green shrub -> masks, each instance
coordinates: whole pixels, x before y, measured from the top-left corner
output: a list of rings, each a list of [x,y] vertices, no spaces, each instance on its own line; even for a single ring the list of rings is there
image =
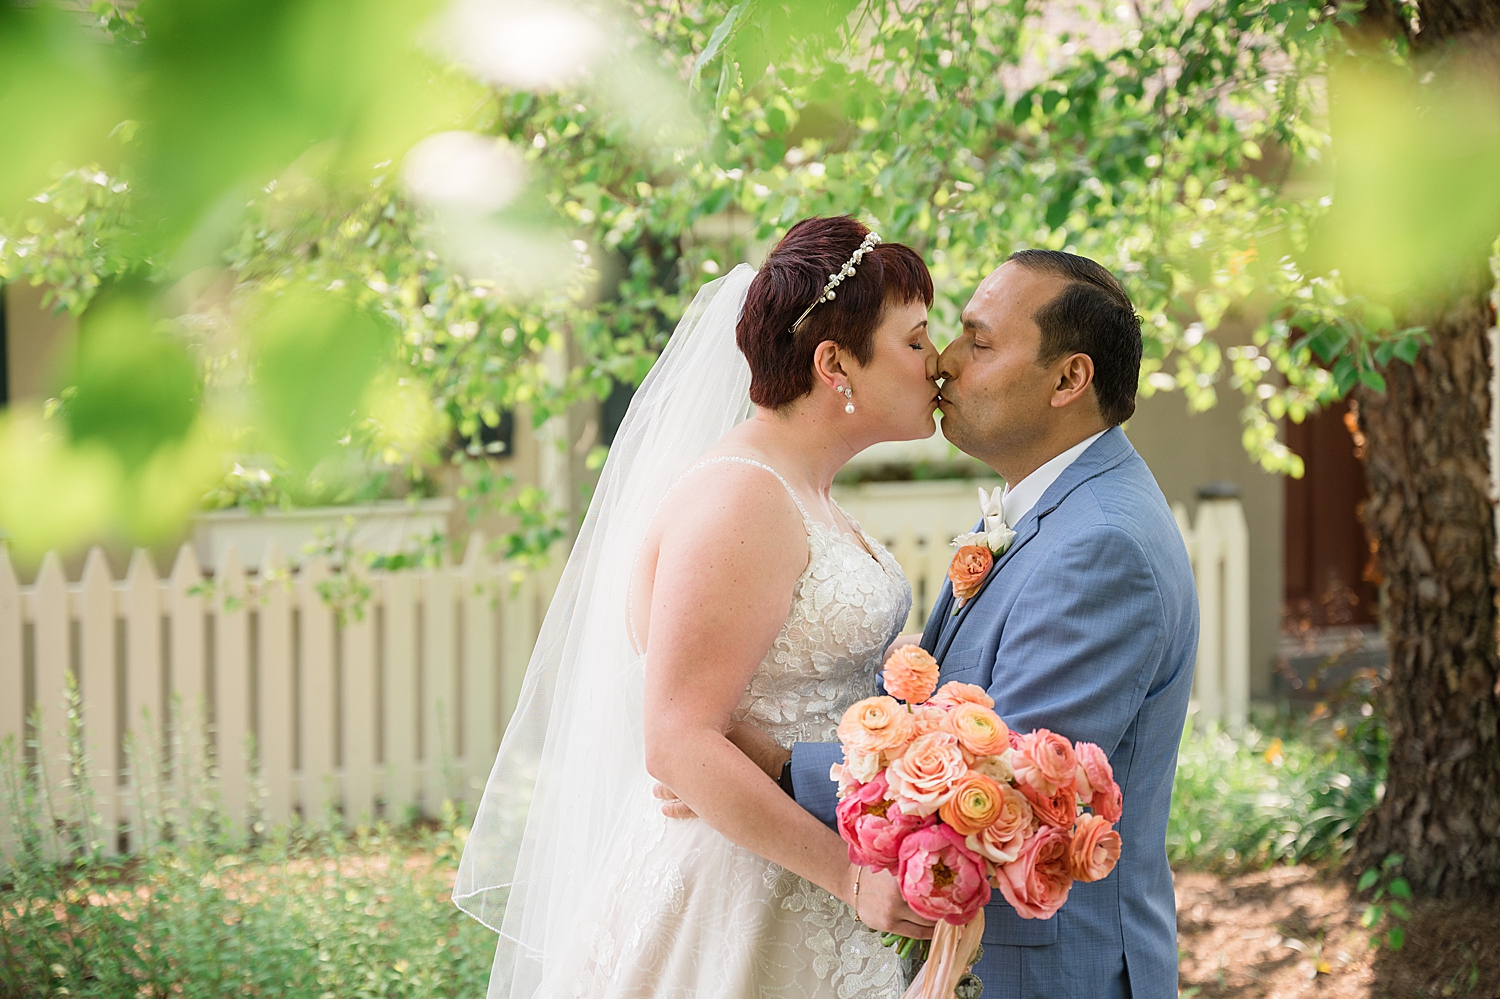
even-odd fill
[[[1341,857],[1353,844],[1353,835],[1361,819],[1378,801],[1384,777],[1384,731],[1377,718],[1363,716],[1354,721],[1313,718],[1297,720],[1284,716],[1261,716],[1239,733],[1231,734],[1217,728],[1199,730],[1188,724],[1180,748],[1167,843],[1173,865],[1230,870]]]
[[[13,742],[0,747],[0,777],[5,781],[0,839],[9,853],[0,872],[0,996],[41,997],[275,996],[296,999],[363,997],[414,999],[484,995],[495,942],[494,934],[454,908],[448,897],[465,833],[450,807],[441,825],[398,830],[383,826],[344,832],[331,814],[312,824],[269,830],[254,844],[229,827],[185,762],[139,821],[151,845],[130,859],[106,859],[86,819],[90,812],[77,741],[68,775],[54,783],[36,762],[24,763]]]

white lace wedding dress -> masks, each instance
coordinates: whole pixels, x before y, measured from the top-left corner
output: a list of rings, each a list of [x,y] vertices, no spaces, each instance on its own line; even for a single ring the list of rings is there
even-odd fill
[[[673,820],[661,816],[646,778],[634,798],[637,809],[621,817],[606,880],[580,910],[576,959],[553,964],[537,995],[590,999],[872,999],[900,996],[904,988],[895,952],[879,943],[879,935],[856,921],[851,908],[818,887],[736,845],[699,819]],[[912,601],[910,586],[892,555],[861,530],[863,542],[812,519],[784,479],[770,467],[745,458],[725,457],[708,461],[737,461],[763,468],[781,480],[801,511],[808,535],[809,563],[797,583],[787,620],[753,677],[734,715],[770,733],[783,747],[797,741],[832,741],[842,712],[855,701],[873,694],[884,651],[906,620]],[[638,655],[632,668],[644,668]]]

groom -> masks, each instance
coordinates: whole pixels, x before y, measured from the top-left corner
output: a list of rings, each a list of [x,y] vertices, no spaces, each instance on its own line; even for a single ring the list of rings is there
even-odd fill
[[[1139,319],[1118,281],[1104,268],[1081,255],[1024,249],[985,278],[962,314],[963,332],[941,355],[943,431],[949,441],[995,470],[1008,484],[1002,503],[1007,523],[1017,532],[975,595],[955,612],[951,584],[944,585],[920,642],[941,664],[940,682],[961,681],[986,687],[1000,716],[1016,731],[1048,728],[1069,739],[1095,742],[1107,753],[1123,795],[1122,854],[1114,873],[1097,883],[1075,883],[1065,906],[1050,920],[1022,920],[997,891],[986,910],[982,957],[975,967],[987,999],[1172,999],[1178,992],[1175,897],[1164,844],[1177,754],[1186,713],[1198,640],[1197,604],[1190,564],[1176,523],[1151,473],[1118,426],[1134,412],[1142,344]],[[790,753],[790,784],[797,801],[831,826],[837,801],[829,766],[842,758],[838,744],[798,743]],[[730,735],[771,774],[782,773],[788,753],[751,728]]]

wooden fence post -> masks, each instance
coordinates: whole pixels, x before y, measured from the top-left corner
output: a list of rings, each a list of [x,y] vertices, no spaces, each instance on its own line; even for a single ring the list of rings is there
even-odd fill
[[[273,823],[288,822],[294,814],[293,776],[294,662],[293,605],[286,559],[273,541],[262,560],[258,592],[258,642],[259,726],[257,741],[266,795],[266,818]]]
[[[122,750],[117,714],[123,692],[118,689],[117,678],[115,592],[112,571],[103,550],[96,546],[87,555],[78,592],[80,691],[83,734],[90,771],[89,778],[101,826],[100,841],[105,854],[116,854],[122,816],[118,806]]]
[[[215,575],[214,604],[210,611],[214,616],[215,767],[221,796],[228,818],[242,828],[248,828],[253,810],[259,804],[252,801],[251,791],[253,738],[252,709],[256,695],[249,666],[249,612],[251,599],[237,546],[231,541],[223,552]]]
[[[129,785],[134,814],[130,827],[129,848],[137,851],[148,842],[153,832],[149,825],[147,796],[157,794],[161,789],[156,780],[162,769],[165,732],[164,683],[160,592],[154,568],[145,549],[136,549],[132,556],[121,598],[121,611],[125,621],[125,671],[126,733],[132,737],[136,757],[130,763],[131,771]]]

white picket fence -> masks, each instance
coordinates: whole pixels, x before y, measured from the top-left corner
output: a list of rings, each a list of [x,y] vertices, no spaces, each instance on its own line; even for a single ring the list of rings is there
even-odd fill
[[[1200,498],[1195,521],[1191,522],[1182,503],[1172,505],[1192,563],[1199,602],[1200,638],[1193,688],[1198,723],[1238,727],[1246,722],[1250,700],[1249,555],[1248,530],[1241,500],[1228,497]]]
[[[461,564],[429,570],[361,574],[370,591],[362,616],[342,620],[318,590],[330,571],[319,559],[294,569],[272,544],[258,574],[247,574],[231,545],[207,587],[191,548],[183,546],[168,578],[160,580],[146,553],[136,551],[123,581],[116,581],[101,550],[90,552],[79,583],[69,583],[56,556],[46,556],[33,584],[22,588],[0,546],[0,738],[31,739],[27,719],[34,706],[42,711],[38,751],[55,779],[68,756],[65,719],[67,675],[77,678],[91,785],[112,848],[132,849],[145,826],[139,784],[126,763],[127,736],[150,741],[169,775],[182,770],[204,718],[214,767],[212,783],[226,812],[237,819],[313,817],[333,803],[350,823],[371,815],[400,818],[413,808],[432,815],[445,799],[477,799],[518,693],[556,575],[527,573],[516,583],[510,568],[485,558],[483,538],[475,535]],[[1201,639],[1194,691],[1201,720],[1243,723],[1249,702],[1248,535],[1238,499],[1201,500],[1195,524],[1180,505],[1174,509],[1193,563],[1200,603]],[[933,481],[865,484],[836,490],[840,503],[895,555],[913,585],[914,605],[906,628],[918,631],[947,574],[951,538],[971,527],[977,515],[975,482]],[[161,724],[175,704],[182,708],[171,726]]]
[[[137,845],[143,827],[141,790],[126,764],[127,732],[158,750],[169,782],[192,761],[172,758],[206,750],[194,743],[206,719],[214,788],[226,813],[242,821],[257,814],[272,822],[317,815],[332,802],[350,823],[376,815],[400,819],[413,807],[432,815],[445,798],[474,800],[485,780],[516,697],[550,591],[536,573],[519,577],[484,556],[484,540],[474,535],[462,564],[430,570],[361,574],[371,591],[360,616],[338,615],[317,589],[330,575],[327,564],[316,560],[291,571],[283,554],[271,545],[259,575],[246,574],[234,547],[227,549],[211,586],[205,586],[191,548],[184,545],[168,578],[160,580],[145,551],[136,551],[123,581],[116,582],[102,550],[90,551],[79,583],[70,584],[54,554],[43,560],[33,586],[22,588],[0,547],[0,738],[31,739],[27,716],[34,705],[42,714],[37,749],[56,783],[68,757],[65,717],[67,673],[76,676],[92,793],[111,849]]]

